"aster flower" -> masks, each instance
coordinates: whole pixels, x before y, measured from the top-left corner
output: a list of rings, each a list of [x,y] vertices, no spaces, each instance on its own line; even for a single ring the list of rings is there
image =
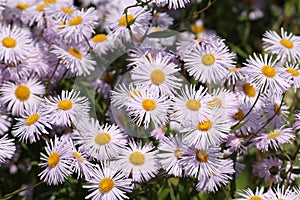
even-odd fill
[[[125,177],[122,171],[117,170],[114,165],[115,163],[113,162],[111,163],[100,163],[100,165],[96,165],[96,167],[93,171],[93,176],[87,179],[86,180],[88,184],[83,186],[84,188],[88,188],[91,193],[87,196],[86,195],[85,199],[99,200],[97,199],[110,200],[128,199],[127,195],[126,197],[126,192],[131,192],[133,188],[132,181],[131,179]]]
[[[72,166],[71,168],[72,160],[72,150],[70,146],[70,145],[66,139],[62,138],[55,137],[53,141],[52,138],[45,148],[47,154],[41,153],[41,159],[42,163],[39,164],[40,167],[44,169],[39,175],[40,178],[49,185],[57,185],[63,183],[64,181],[67,177],[68,176],[72,174]]]
[[[290,61],[294,62],[300,58],[300,37],[296,36],[291,33],[288,34],[282,27],[281,29],[281,36],[277,33],[274,31],[267,31],[263,36],[263,46],[264,50],[271,52],[272,54],[276,54],[280,60],[284,62],[286,61]]]
[[[254,85],[250,83],[245,80],[241,80],[237,82],[236,83],[234,89],[238,99],[241,99],[241,101],[246,103],[247,104],[254,104],[254,103],[258,97],[259,91],[259,89]],[[261,102],[259,99],[255,106],[257,107],[261,107],[259,106]]]
[[[168,5],[168,8],[171,9],[183,8],[186,6],[184,5],[190,3],[190,0],[154,0],[154,4],[155,3],[160,6],[163,6]]]
[[[200,45],[202,46],[196,46],[195,50],[188,55],[184,57],[185,67],[189,74],[199,81],[203,83],[209,83],[207,84],[213,83],[217,84],[227,76],[228,72],[228,68],[233,68],[234,63],[233,59],[235,54],[230,53],[227,46],[223,45],[218,48],[214,48],[210,46],[206,46]]]
[[[120,153],[124,147],[127,143],[127,139],[125,134],[118,126],[113,124],[111,125],[108,124],[100,125],[98,121],[91,118],[91,121],[85,120],[78,124],[78,133],[75,139],[77,144],[81,145],[81,148],[85,149],[90,156],[98,161],[112,159],[117,158]]]
[[[274,60],[272,56],[270,56],[267,54],[261,55],[263,54],[259,54],[259,58],[255,53],[254,56],[250,56],[250,57],[245,64],[248,70],[249,82],[259,89],[261,93],[265,93],[265,92],[269,91],[273,93],[281,93],[285,92],[288,87],[290,87],[290,85],[284,79],[280,73],[280,69],[278,68],[277,59]]]
[[[279,128],[266,133],[262,133],[253,139],[253,145],[260,150],[264,151],[268,151],[269,148],[273,148],[276,150],[279,148],[281,148],[281,145],[287,143],[292,143],[292,141],[295,137],[295,134],[293,129],[291,128],[287,128],[283,126]]]
[[[63,90],[61,94],[61,96],[56,97],[50,96],[49,98],[45,98],[45,102],[43,106],[43,114],[48,115],[49,123],[54,124],[60,126],[71,126],[72,123],[75,124],[80,120],[85,118],[88,114],[89,110],[89,103],[87,98],[85,97],[79,97],[80,93],[79,91],[77,92],[73,90],[69,91],[65,91]]]
[[[7,104],[7,109],[12,112],[13,115],[18,115],[23,114],[25,110],[29,110],[29,108],[37,105],[41,103],[42,101],[41,97],[39,97],[45,93],[45,87],[35,78],[31,78],[27,80],[22,80],[20,83],[6,82],[3,83],[1,88],[0,89],[0,96],[1,94],[0,100],[5,104]]]
[[[182,137],[178,134],[174,137],[175,136],[164,137],[164,139],[160,141],[159,145],[158,146],[159,153],[158,154],[159,161],[164,169],[169,173],[167,174],[171,174],[177,177],[182,177],[183,167],[179,161],[182,157],[183,151],[186,147],[187,148],[183,141],[182,142]]]
[[[11,119],[7,114],[4,109],[5,108],[0,107],[0,135],[2,135],[6,133],[9,129],[11,125]]]
[[[26,110],[24,114],[21,114],[21,118],[16,118],[17,123],[13,126],[12,134],[16,137],[18,137],[20,141],[27,143],[27,142],[32,143],[33,143],[40,139],[40,135],[45,134],[49,134],[46,128],[50,129],[52,128],[50,124],[48,122],[47,115],[46,117],[36,105],[28,110]]]
[[[286,77],[286,80],[290,80],[290,84],[291,86],[294,90],[295,92],[299,87],[300,89],[300,72],[299,68],[300,68],[298,64],[294,64],[286,63],[284,66],[283,71],[284,69],[283,76]]]
[[[233,200],[249,200],[254,199],[267,200],[269,199],[265,198],[264,189],[263,187],[259,189],[258,186],[255,191],[254,193],[250,188],[245,189],[247,190],[238,191],[236,194],[241,197],[240,198],[236,198]]]
[[[227,83],[229,85],[236,85],[236,83],[240,80],[244,79],[247,76],[245,70],[242,69],[244,68],[236,67],[234,68],[229,68],[228,71],[229,72],[226,77]]]
[[[156,12],[153,14],[152,21],[152,25],[155,27],[165,28],[169,28],[173,23],[173,20],[175,20],[166,13],[164,12]]]
[[[297,195],[297,193],[293,191],[292,190],[290,187],[285,188],[284,186],[281,186],[281,188],[278,184],[276,188],[274,187],[269,190],[268,191],[265,195],[266,199],[271,200],[297,200],[299,199],[299,195]]]
[[[195,85],[186,85],[181,89],[180,94],[179,94],[173,97],[173,99],[174,103],[172,108],[175,112],[171,115],[175,118],[174,119],[181,123],[185,126],[189,126],[200,121],[203,121],[211,115],[211,110],[208,106],[208,102],[210,101],[210,98],[207,93],[207,89],[202,86],[201,85],[197,91]]]
[[[8,139],[8,135],[4,135],[0,140],[0,166],[8,160],[6,159],[11,159],[13,156],[15,152],[16,148],[14,143],[14,139]]]
[[[1,26],[0,29],[0,41],[2,41],[0,44],[0,60],[3,60],[6,64],[11,63],[17,63],[22,62],[27,59],[33,47],[32,44],[32,40],[30,37],[30,32],[23,28],[23,29],[20,28],[16,26]]]
[[[107,35],[102,33],[103,34],[97,34],[92,37],[89,42],[89,43],[93,49],[96,54],[101,55],[105,54],[109,51],[113,50],[114,49],[114,45],[112,41],[108,39],[108,37]]]
[[[117,163],[120,168],[124,173],[126,177],[132,177],[133,181],[138,182],[148,181],[149,180],[155,176],[160,168],[160,166],[158,162],[157,154],[157,150],[154,150],[152,143],[148,143],[142,146],[142,145],[141,141],[137,143],[133,141],[129,141],[128,146],[124,148],[123,149],[117,161]]]

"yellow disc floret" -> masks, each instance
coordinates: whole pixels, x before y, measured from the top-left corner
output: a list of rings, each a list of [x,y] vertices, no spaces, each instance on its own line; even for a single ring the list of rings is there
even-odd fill
[[[70,109],[74,106],[73,105],[72,101],[68,100],[61,100],[57,105],[57,106],[60,110],[64,110],[65,111]]]
[[[153,84],[158,85],[162,84],[165,80],[166,77],[164,72],[160,69],[156,69],[152,71],[151,76],[151,80]]]
[[[114,188],[114,182],[111,178],[107,177],[104,178],[100,180],[102,181],[100,181],[98,186],[100,191],[102,192],[100,193],[106,193],[110,191]]]
[[[191,99],[186,102],[186,106],[189,110],[194,111],[198,111],[201,107],[201,102],[195,99]]]
[[[154,100],[150,99],[146,99],[142,101],[142,105],[144,109],[144,110],[149,111],[151,111],[155,109],[156,107],[156,102]]]
[[[263,66],[261,70],[264,75],[269,78],[273,78],[277,73],[274,67],[267,65],[265,66]]]
[[[132,25],[134,23],[135,17],[133,15],[129,14],[128,14],[126,19],[126,15],[122,16],[120,20],[119,21],[119,25],[121,26],[125,26]]]
[[[293,48],[294,46],[293,42],[289,40],[285,39],[281,39],[280,42],[281,45],[289,49]]]
[[[110,142],[111,138],[110,134],[105,132],[103,132],[98,134],[97,134],[95,138],[95,142],[99,145],[101,146],[106,144]]]
[[[210,66],[214,64],[215,62],[215,56],[212,54],[209,53],[205,54],[202,58],[202,63],[207,66]]]
[[[200,162],[207,162],[209,158],[209,154],[204,150],[197,150],[196,153],[196,159]]]
[[[136,152],[132,152],[129,157],[129,160],[131,164],[138,166],[143,165],[145,162],[145,155],[142,153],[138,151],[134,151]]]
[[[212,121],[208,119],[202,122],[199,122],[198,125],[198,130],[203,131],[208,131],[212,126]]]
[[[38,120],[40,117],[41,116],[37,113],[35,113],[31,115],[26,119],[25,123],[27,126],[31,126],[33,124],[37,121],[38,121]]]
[[[17,42],[16,41],[14,38],[10,37],[6,37],[2,39],[2,45],[7,48],[12,48],[16,47]]]
[[[48,166],[52,168],[55,167],[58,163],[60,159],[60,156],[58,152],[54,152],[50,154],[48,158]]]
[[[29,99],[30,95],[30,93],[31,93],[29,88],[27,86],[23,85],[19,85],[16,89],[15,91],[15,95],[17,99],[21,101],[25,101]]]

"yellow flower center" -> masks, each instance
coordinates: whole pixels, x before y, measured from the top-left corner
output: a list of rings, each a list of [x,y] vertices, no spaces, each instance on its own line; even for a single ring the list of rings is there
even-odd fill
[[[156,107],[156,102],[154,100],[150,99],[146,99],[142,101],[142,105],[144,109],[144,110],[149,111],[151,111],[155,109]]]
[[[21,85],[17,87],[15,91],[15,94],[16,98],[20,100],[21,101],[25,101],[29,99],[31,91],[30,93],[30,91],[28,87],[24,85]]]
[[[105,132],[101,133],[98,133],[95,138],[95,142],[99,145],[101,146],[106,144],[110,142],[111,138],[110,134]]]
[[[207,66],[211,66],[213,63],[214,65],[215,59],[214,55],[213,55],[209,53],[205,54],[202,58],[202,63]]]
[[[274,110],[275,114],[279,116],[280,114],[281,116],[281,112],[280,105],[276,103],[274,105]]]
[[[242,120],[245,114],[244,114],[243,110],[242,110],[239,108],[237,113],[231,117],[234,119],[237,120]]]
[[[62,11],[67,14],[71,14],[70,15],[74,13],[74,11],[72,9],[64,7],[62,7],[61,10]]]
[[[110,178],[106,177],[102,179],[100,180],[102,181],[100,181],[98,186],[100,191],[102,192],[100,193],[106,193],[110,191],[114,188],[114,181]]]
[[[202,38],[199,38],[195,39],[195,41],[199,43],[202,42]]]
[[[248,97],[255,97],[256,93],[256,89],[253,87],[255,86],[253,86],[249,83],[245,83],[245,85],[244,83],[242,87],[244,92]]]
[[[202,33],[205,29],[204,26],[200,25],[192,25],[191,28],[192,32],[196,34]]]
[[[132,25],[134,23],[135,17],[133,15],[129,14],[128,13],[127,18],[126,20],[126,15],[122,16],[120,20],[119,21],[119,25],[121,26],[125,26]]]
[[[285,69],[287,70],[285,71],[289,73],[293,75],[291,76],[299,76],[300,75],[299,71],[296,70],[292,68],[287,68],[289,69]]]
[[[44,4],[39,4],[41,5],[36,6],[36,11],[41,12],[45,11],[44,10]]]
[[[58,163],[60,159],[60,157],[59,153],[55,152],[54,152],[50,154],[48,158],[48,166],[52,168],[56,166]]]
[[[36,122],[40,117],[41,116],[37,113],[33,113],[35,114],[30,115],[26,120],[25,124],[28,126],[30,126]]]
[[[143,165],[145,162],[145,155],[138,151],[134,151],[136,152],[132,152],[129,157],[129,160],[131,164],[138,166]]]
[[[276,138],[276,137],[280,136],[281,133],[278,131],[277,132],[273,132],[268,134],[267,137],[267,138],[272,139]]]
[[[14,38],[8,37],[4,37],[6,38],[2,39],[2,45],[7,48],[12,48],[16,47],[17,42],[16,41]]]
[[[154,12],[153,17],[158,19],[159,17],[160,19],[160,14],[156,13],[155,14]]]
[[[293,48],[293,46],[294,46],[292,41],[285,39],[281,39],[280,42],[280,44],[289,49]]]
[[[153,84],[158,85],[162,84],[165,80],[166,77],[164,72],[162,70],[158,69],[154,70],[153,70],[151,74],[151,79]]]
[[[262,72],[266,77],[273,78],[276,74],[277,73],[274,67],[270,66],[266,65],[268,66],[263,66],[261,70]]]
[[[81,16],[77,16],[69,20],[68,24],[71,26],[75,26],[79,24],[83,21],[83,18]]]
[[[210,101],[209,102],[207,105],[212,108],[214,107],[221,108],[222,104],[222,100],[219,98],[217,97],[212,100]]]
[[[83,158],[78,152],[74,151],[73,154],[75,157],[76,159],[77,157],[77,160],[81,163],[85,160]]]
[[[176,148],[174,152],[175,157],[179,158],[181,156],[181,152],[179,148]]]
[[[18,4],[17,3],[16,8],[20,10],[24,10],[28,8],[29,8],[29,4]]]
[[[201,102],[195,99],[191,99],[186,102],[186,106],[189,110],[194,111],[198,111],[201,107]]]
[[[204,150],[197,150],[196,153],[196,159],[200,162],[207,162],[209,158],[209,154]]]
[[[251,200],[262,200],[262,198],[258,196],[252,196],[248,199]]]
[[[240,70],[242,68],[232,68],[227,70],[230,72],[235,72]]]
[[[105,34],[98,34],[94,36],[93,35],[92,41],[93,39],[93,42],[99,43],[107,40],[107,38]]]
[[[58,103],[57,107],[61,110],[65,110],[64,111],[71,109],[73,105],[72,101],[68,100],[62,100]]]
[[[44,0],[44,3],[53,4],[51,3],[56,3],[56,0]]]
[[[199,130],[204,132],[209,130],[212,126],[212,124],[211,120],[207,119],[209,120],[207,120],[203,122],[199,122],[198,124],[198,128],[197,126],[198,130]]]
[[[82,59],[82,55],[78,50],[74,48],[70,48],[68,51],[71,55],[79,59]]]

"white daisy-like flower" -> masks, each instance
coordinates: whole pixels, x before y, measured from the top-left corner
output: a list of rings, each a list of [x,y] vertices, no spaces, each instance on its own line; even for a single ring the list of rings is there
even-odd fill
[[[76,42],[78,42],[90,37],[93,32],[94,34],[94,29],[97,24],[97,18],[98,20],[95,10],[95,8],[91,7],[86,10],[87,11],[81,10],[75,10],[72,18],[68,21],[62,25],[58,25],[59,29],[58,30],[58,34],[67,40],[73,40]]]
[[[7,114],[3,107],[0,107],[0,135],[4,135],[9,129],[11,126],[11,120],[12,120]]]
[[[177,88],[178,90],[181,86],[181,80],[174,75],[180,70],[178,66],[170,61],[172,57],[164,56],[159,52],[156,56],[155,54],[153,59],[151,54],[147,54],[141,58],[135,63],[137,64],[131,72],[131,77],[135,84],[148,89],[163,93],[168,94],[174,93]]]
[[[107,35],[103,33],[99,34],[97,34],[92,37],[89,42],[89,43],[93,49],[96,54],[101,55],[106,54],[108,50],[109,51],[113,50],[114,46],[114,43],[110,40],[109,40]]]
[[[262,133],[253,139],[253,145],[258,149],[264,151],[268,151],[269,148],[273,148],[276,150],[280,148],[281,148],[282,144],[288,143],[292,143],[292,141],[295,137],[294,129],[290,128],[281,127],[281,128],[276,129],[266,133]]]
[[[190,0],[154,0],[153,2],[160,6],[165,6],[167,5],[169,9],[172,9],[183,8],[186,6],[184,5],[190,3]]]
[[[156,12],[153,14],[152,21],[152,25],[155,27],[159,27],[164,29],[165,28],[169,28],[173,23],[174,19],[171,17],[165,12]]]
[[[78,126],[78,134],[75,138],[77,144],[81,145],[81,148],[85,149],[91,157],[99,161],[117,158],[120,153],[124,147],[127,143],[127,138],[125,134],[118,126],[113,124],[112,125],[106,124],[101,126],[98,121],[92,118],[89,120],[83,120]]]
[[[54,124],[60,126],[71,126],[72,123],[75,124],[80,120],[84,119],[88,116],[89,108],[89,102],[87,98],[85,97],[79,97],[80,93],[79,91],[77,92],[73,90],[69,91],[65,91],[63,90],[61,94],[61,96],[55,97],[50,96],[49,98],[44,98],[47,100],[44,102],[43,109],[43,114],[47,115],[49,120],[49,123]]]
[[[235,54],[229,52],[228,46],[223,45],[218,48],[214,48],[210,46],[206,46],[200,45],[202,46],[196,46],[195,50],[190,53],[190,54],[185,56],[184,60],[186,69],[189,73],[193,77],[203,83],[218,83],[226,77],[228,73],[228,69],[233,68],[235,63],[233,59]]]
[[[296,62],[300,57],[300,37],[292,34],[293,33],[287,33],[282,27],[281,30],[281,36],[274,31],[268,31],[264,34],[262,39],[263,43],[263,46],[264,50],[271,52],[272,54],[276,54],[281,61],[286,62],[284,61],[289,61]]]
[[[229,124],[227,119],[225,113],[215,108],[212,112],[212,116],[208,117],[203,121],[199,121],[192,126],[182,130],[185,133],[183,137],[185,142],[188,144],[193,145],[197,148],[206,148],[210,146],[216,146],[225,141],[227,138],[230,131],[230,124]]]
[[[4,135],[0,140],[0,166],[8,160],[6,159],[11,159],[13,156],[16,149],[16,147],[14,143],[14,139],[8,139],[8,135]]]
[[[25,110],[29,110],[31,106],[32,107],[38,105],[42,102],[42,100],[40,96],[44,94],[45,92],[45,87],[35,78],[30,78],[30,79],[22,81],[19,83],[8,82],[4,82],[1,88],[0,89],[0,96],[1,94],[0,100],[5,104],[7,104],[7,109],[12,112],[13,115],[18,115],[23,114]]]
[[[185,126],[189,126],[200,121],[203,121],[211,115],[211,110],[208,104],[211,98],[210,97],[207,92],[207,89],[202,86],[201,85],[197,91],[195,85],[186,85],[181,89],[180,94],[179,94],[173,97],[173,99],[174,103],[172,108],[174,112],[172,115],[174,119],[181,123]]]
[[[45,17],[50,20],[54,20],[56,21],[65,23],[70,21],[75,15],[74,16],[75,11],[78,11],[76,7],[72,5],[73,6],[64,7],[56,5],[52,5],[50,4],[49,6],[45,7],[44,11],[45,13]],[[63,28],[62,26],[61,28]]]
[[[237,82],[236,83],[234,89],[235,93],[237,94],[237,98],[241,100],[243,102],[247,104],[249,103],[252,104],[255,102],[258,97],[259,91],[254,85],[250,83],[245,80],[241,80]],[[257,108],[257,104],[256,102],[256,106]]]
[[[276,188],[271,188],[265,195],[266,199],[271,200],[299,200],[299,196],[289,187],[285,188],[284,186],[281,186],[281,189],[279,185],[278,184]]]
[[[87,196],[86,195],[85,199],[100,200],[113,200],[128,199],[127,195],[126,197],[126,192],[130,192],[133,190],[132,179],[126,178],[122,172],[122,170],[118,170],[114,167],[115,162],[110,162],[112,163],[101,163],[94,168],[93,173],[94,175],[86,180],[88,184],[83,186],[84,188],[88,188],[91,193]]]
[[[64,45],[63,47],[55,45],[53,45],[53,49],[50,51],[55,54],[59,60],[60,63],[66,66],[67,69],[70,69],[71,72],[79,76],[84,75],[88,75],[95,69],[96,61],[92,59],[90,53],[88,53],[85,49],[78,45]]]
[[[184,168],[184,171],[186,175],[196,177],[200,180],[201,177],[209,177],[218,172],[221,165],[221,160],[222,154],[219,147],[199,148],[194,147],[196,146],[191,146],[188,148],[183,152],[181,161],[180,161]]]
[[[2,60],[6,63],[17,63],[22,62],[27,59],[33,47],[32,44],[32,40],[30,37],[30,32],[28,31],[24,28],[20,28],[16,26],[1,26],[0,29],[0,60]]]
[[[277,59],[274,60],[273,57],[266,54],[262,55],[260,53],[258,57],[255,53],[254,56],[250,56],[250,57],[245,64],[247,68],[248,72],[249,80],[250,84],[254,84],[255,87],[258,88],[261,93],[265,93],[265,92],[269,91],[273,93],[282,93],[286,91],[290,86],[288,82],[284,79],[280,72],[280,69],[278,68]]]
[[[159,93],[149,90],[144,90],[139,94],[133,94],[132,92],[133,98],[129,99],[127,111],[128,111],[129,115],[133,117],[133,121],[137,123],[138,127],[142,125],[147,129],[150,123],[151,122],[152,122],[157,126],[161,126],[166,124],[168,120],[168,116],[170,105],[170,99],[165,95],[161,95],[160,97]]]
[[[40,139],[40,135],[45,134],[49,134],[46,128],[50,129],[52,128],[50,124],[48,122],[47,116],[45,116],[37,106],[35,106],[30,109],[25,111],[25,113],[20,115],[23,118],[16,118],[17,123],[13,126],[12,134],[16,137],[18,137],[20,141],[27,143],[27,142],[32,143],[33,143]]]
[[[133,141],[129,141],[129,143],[127,147],[123,148],[119,157],[117,161],[117,163],[120,168],[124,173],[126,177],[132,177],[133,181],[138,182],[148,181],[149,180],[155,176],[160,168],[160,166],[158,162],[157,154],[157,150],[154,150],[152,143],[148,143],[143,146],[141,141],[137,143]]]
[[[253,200],[251,199],[260,200],[267,200],[269,199],[265,198],[264,189],[263,187],[259,189],[258,186],[255,191],[254,193],[250,188],[245,189],[247,190],[238,191],[236,194],[241,197],[240,198],[236,198],[233,200]]]
[[[61,138],[55,137],[53,141],[52,138],[45,148],[47,154],[41,153],[41,159],[42,163],[39,164],[40,167],[45,169],[39,174],[40,178],[49,185],[57,185],[63,183],[66,178],[70,175],[72,174],[72,149],[67,139],[65,138]]]
[[[159,161],[164,169],[170,174],[175,176],[178,177],[182,177],[183,167],[179,161],[182,157],[183,152],[186,147],[187,146],[183,143],[181,135],[177,134],[174,138],[174,136],[164,137],[164,139],[160,141],[159,145],[158,146],[159,153],[158,154]]]
[[[234,67],[236,68],[229,68],[228,70],[229,72],[226,77],[227,83],[229,85],[236,85],[236,83],[240,80],[244,79],[247,76],[245,71],[244,69],[239,67]]]
[[[291,86],[294,90],[295,92],[299,87],[300,89],[300,68],[298,64],[294,64],[286,63],[285,62],[283,70],[284,72],[283,76],[286,77],[286,80],[290,80],[290,84]]]

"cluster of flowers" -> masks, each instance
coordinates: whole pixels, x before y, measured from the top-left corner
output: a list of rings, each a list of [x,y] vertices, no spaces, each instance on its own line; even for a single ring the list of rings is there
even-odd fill
[[[62,184],[70,174],[76,173],[78,178],[84,178],[91,193],[85,198],[98,199],[127,199],[126,192],[132,191],[135,184],[150,180],[163,168],[170,176],[185,176],[194,177],[197,181],[196,190],[201,191],[216,192],[220,186],[225,185],[244,170],[243,157],[248,154],[248,147],[267,152],[274,149],[284,153],[283,144],[292,143],[297,136],[296,132],[300,127],[299,113],[292,124],[287,119],[289,112],[283,97],[289,88],[296,90],[300,85],[300,70],[297,63],[300,58],[300,37],[281,29],[281,34],[271,31],[266,32],[263,37],[263,54],[252,54],[241,67],[237,67],[235,60],[236,55],[230,51],[224,40],[212,32],[204,29],[201,20],[196,21],[188,31],[162,39],[158,34],[169,33],[168,29],[173,23],[173,18],[165,12],[160,12],[158,8],[164,6],[169,9],[183,8],[190,0],[155,0],[151,1],[119,0],[108,1],[104,0],[82,1],[83,10],[74,6],[71,0],[17,0],[12,2],[3,0],[0,3],[1,18],[0,37],[1,80],[0,91],[1,112],[0,119],[0,135],[4,135],[0,140],[0,164],[5,167],[16,152],[14,138],[20,142],[33,144],[42,138],[46,143],[45,152],[41,154],[41,172],[38,176],[49,185]],[[123,110],[130,120],[150,131],[151,137],[159,142],[156,147],[150,140],[145,144],[139,139],[132,137],[121,115],[114,119],[120,125],[106,123],[101,126],[98,120],[89,117],[91,103],[87,97],[82,97],[78,91],[63,91],[58,95],[55,87],[63,80],[79,76],[86,77],[95,71],[97,63],[92,56],[92,52],[101,57],[117,48],[126,49],[128,42],[134,47],[127,50],[130,81],[121,81],[109,94],[110,86],[100,79],[93,88],[100,94],[111,98],[112,107]],[[267,182],[291,184],[299,176],[293,173],[293,169],[297,169],[293,162],[298,156],[299,146],[291,161],[281,161],[275,154],[264,158],[253,166],[253,172]],[[250,189],[236,193],[243,199],[300,199],[300,188],[285,188],[277,186],[264,193],[264,187],[254,193]],[[177,47],[172,51],[167,49],[175,43]],[[182,74],[194,83],[189,85]],[[284,172],[288,178],[281,177]]]

